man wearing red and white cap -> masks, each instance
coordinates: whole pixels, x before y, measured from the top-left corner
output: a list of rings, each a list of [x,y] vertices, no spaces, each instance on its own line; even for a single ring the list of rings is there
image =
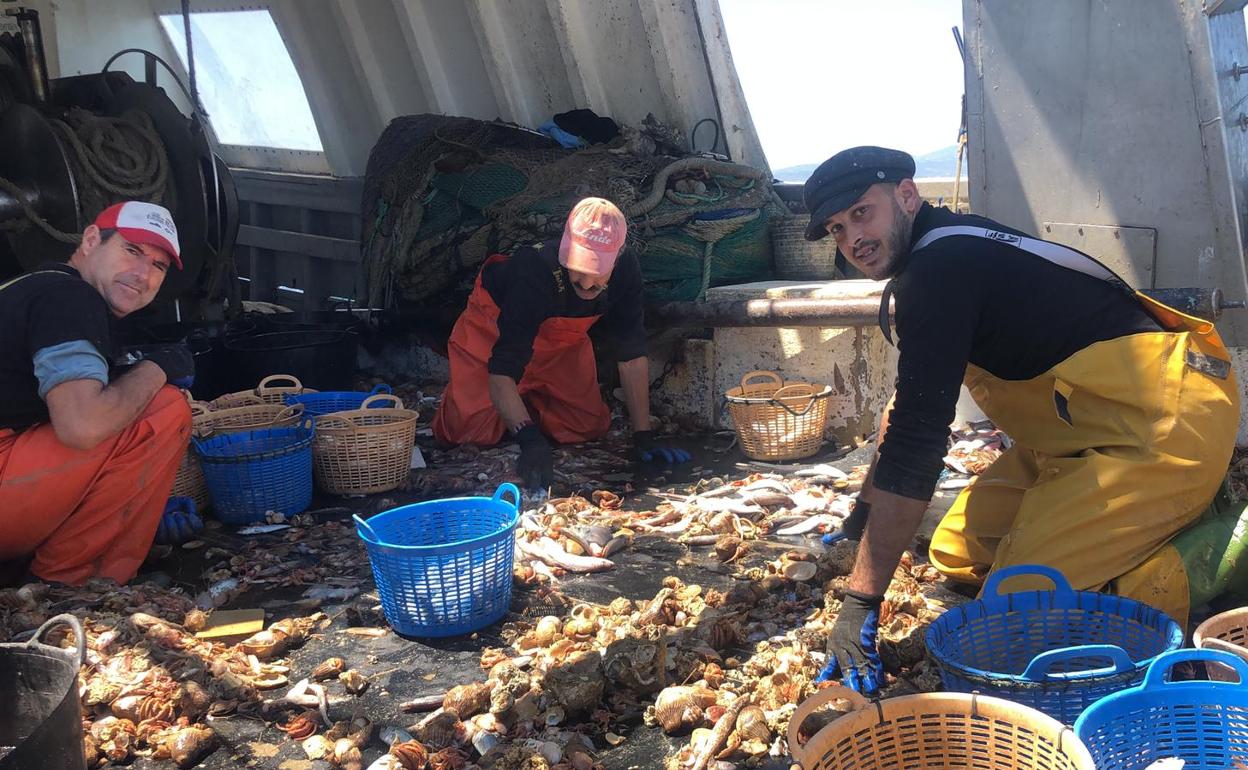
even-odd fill
[[[656,446],[650,426],[648,361],[646,357],[641,270],[635,255],[623,251],[628,230],[624,216],[614,204],[601,198],[585,198],[572,209],[561,238],[518,249],[513,255],[493,255],[485,261],[465,310],[456,323],[448,344],[450,380],[433,422],[434,436],[444,444],[493,445],[509,432],[521,446],[518,474],[529,488],[549,486],[553,472],[550,439],[560,443],[577,443],[603,437],[610,426],[610,413],[599,392],[594,352],[588,333],[597,322],[614,350],[638,454],[642,460],[687,461],[688,455],[680,449]]]
[[[173,384],[188,384],[194,372],[192,357],[184,346],[170,345],[132,351],[129,369],[119,374],[111,366],[116,354],[109,335],[110,317],[120,318],[147,306],[155,297],[169,269],[181,267],[177,231],[170,213],[159,205],[131,201],[108,207],[86,230],[68,263],[49,263],[0,285],[0,416],[0,560],[11,563],[29,561],[28,572],[44,580],[75,583],[102,576],[124,582],[133,577],[148,552],[189,439],[190,415],[187,400]]]

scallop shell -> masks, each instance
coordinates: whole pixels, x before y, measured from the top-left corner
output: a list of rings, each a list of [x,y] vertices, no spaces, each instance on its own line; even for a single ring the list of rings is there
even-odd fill
[[[654,706],[655,716],[665,732],[672,734],[684,728],[693,727],[704,719],[704,710],[715,704],[716,698],[715,692],[707,688],[692,686],[674,686],[666,688],[659,693]]]
[[[771,730],[768,724],[763,710],[757,706],[749,705],[742,709],[737,718],[735,728],[740,735],[743,741],[755,740],[765,743],[769,742],[771,737]]]
[[[467,684],[455,686],[446,693],[443,703],[444,708],[453,709],[463,720],[490,709],[492,686],[484,682],[475,682]]]
[[[191,726],[176,731],[165,740],[170,756],[179,768],[189,768],[196,764],[215,747],[216,734],[211,728],[198,726]]]
[[[321,681],[338,677],[347,668],[344,659],[340,657],[331,657],[322,662],[315,667],[311,674],[311,678],[315,681]]]
[[[813,578],[817,572],[818,569],[816,564],[806,561],[792,561],[782,564],[781,573],[785,577],[796,582],[804,582]]]
[[[330,740],[323,735],[314,735],[302,741],[301,745],[305,753],[310,760],[315,760],[324,759],[332,756],[334,745]]]
[[[404,742],[398,743],[391,747],[390,752],[399,762],[403,770],[424,770],[428,763],[429,753],[422,743],[413,739]]]
[[[451,746],[457,742],[463,732],[463,725],[456,712],[444,709],[431,715],[417,725],[413,730],[417,739],[429,748],[440,749]]]
[[[286,649],[289,635],[269,629],[260,631],[238,643],[238,647],[244,654],[253,655],[261,659],[268,659],[278,656]]]

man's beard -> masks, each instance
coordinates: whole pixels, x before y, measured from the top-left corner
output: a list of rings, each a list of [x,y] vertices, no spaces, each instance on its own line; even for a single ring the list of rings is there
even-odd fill
[[[913,228],[913,220],[900,206],[895,198],[891,198],[894,220],[888,239],[889,251],[889,261],[884,267],[884,274],[888,277],[895,275],[904,256],[909,253],[911,237]]]

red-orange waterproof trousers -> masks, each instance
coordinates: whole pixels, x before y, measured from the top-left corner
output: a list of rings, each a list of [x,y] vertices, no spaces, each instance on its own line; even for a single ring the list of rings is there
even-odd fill
[[[148,553],[190,436],[191,415],[186,397],[173,386],[163,386],[133,424],[90,450],[74,450],[59,442],[50,424],[40,424],[18,433],[0,428],[0,560],[15,560],[34,555],[30,571],[43,580],[77,584],[99,576],[123,583],[133,578]]]

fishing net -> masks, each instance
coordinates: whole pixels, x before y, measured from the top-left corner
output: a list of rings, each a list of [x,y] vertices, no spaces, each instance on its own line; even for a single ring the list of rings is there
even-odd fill
[[[675,158],[648,154],[642,142],[617,141],[614,145],[568,151],[543,135],[508,124],[434,115],[400,117],[389,125],[370,155],[362,201],[365,218],[363,254],[370,307],[423,302],[440,295],[465,293],[473,275],[490,253],[506,253],[518,245],[558,235],[572,206],[584,196],[600,196],[616,202],[630,219],[629,247],[640,259],[648,301],[685,300],[702,297],[709,287],[769,278],[772,266],[768,221],[783,211],[766,174],[750,167],[699,157]]]

